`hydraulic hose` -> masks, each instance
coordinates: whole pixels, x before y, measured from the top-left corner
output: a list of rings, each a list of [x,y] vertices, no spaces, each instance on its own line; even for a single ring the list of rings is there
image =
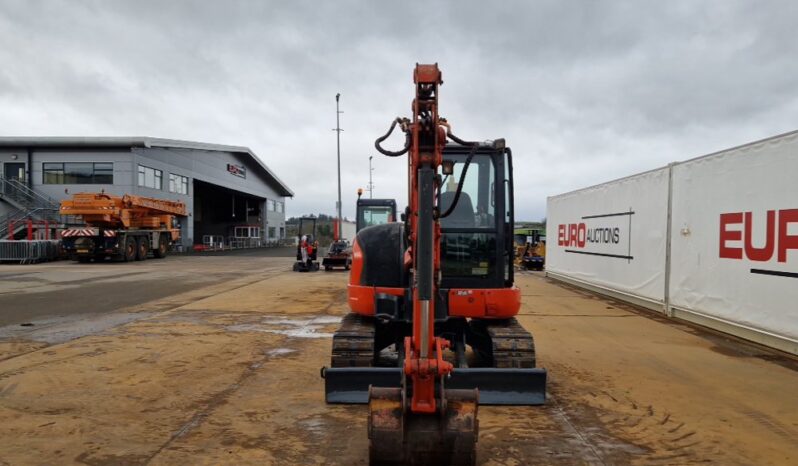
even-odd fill
[[[397,117],[391,124],[388,131],[382,136],[376,139],[375,144],[375,148],[381,153],[390,157],[397,157],[403,155],[409,151],[411,143],[411,137],[409,131],[405,128],[407,121],[401,118]],[[471,150],[465,162],[457,187],[453,201],[447,210],[438,216],[438,218],[444,218],[449,216],[454,210],[460,198],[466,175],[471,162],[479,146],[479,142],[472,142],[461,139],[452,133],[450,128],[444,119],[444,125],[447,130],[446,134],[450,139],[459,144],[465,146],[470,146]],[[391,151],[383,148],[381,145],[393,132],[397,124],[401,125],[406,134],[406,138],[405,147],[399,151]]]
[[[458,182],[453,201],[446,211],[439,215],[439,218],[444,218],[450,215],[454,210],[460,198],[466,175],[471,162],[479,146],[479,142],[471,142],[465,141],[452,134],[447,124],[447,136],[457,143],[466,146],[471,146],[471,149],[465,161],[461,175]]]
[[[463,140],[456,136],[452,133],[450,128],[447,123],[446,128],[447,126],[447,136],[455,142],[461,145],[468,146],[478,145],[479,143],[475,142],[472,142]]]
[[[409,132],[405,128],[405,121],[401,118],[397,117],[392,123],[387,133],[375,141],[375,148],[384,155],[391,157],[396,157],[406,154],[410,148],[411,140]],[[391,135],[397,124],[397,123],[401,125],[406,134],[406,139],[404,148],[399,151],[392,151],[382,148],[380,144],[384,141]]]

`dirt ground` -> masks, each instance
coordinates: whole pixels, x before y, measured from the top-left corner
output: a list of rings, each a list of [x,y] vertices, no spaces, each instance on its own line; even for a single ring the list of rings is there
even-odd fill
[[[367,463],[366,407],[325,405],[319,368],[328,363],[332,332],[346,311],[345,273],[290,273],[291,258],[170,258],[165,261],[203,281],[212,272],[247,269],[168,296],[114,309],[112,298],[107,311],[63,322],[39,333],[0,327],[0,464],[256,464],[355,465]],[[535,333],[539,364],[549,370],[549,399],[544,407],[480,407],[479,465],[565,464],[797,464],[798,456],[798,365],[793,359],[671,321],[552,282],[537,274],[523,273],[517,278],[524,295],[521,322]],[[11,285],[14,278],[7,274],[0,289],[0,299],[25,299],[38,293]]]

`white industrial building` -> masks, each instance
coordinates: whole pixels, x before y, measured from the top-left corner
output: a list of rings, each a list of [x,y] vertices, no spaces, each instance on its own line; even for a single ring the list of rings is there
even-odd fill
[[[293,191],[248,148],[243,147],[144,137],[0,137],[0,239],[22,235],[23,219],[56,220],[52,209],[57,209],[59,201],[77,192],[102,192],[119,195],[129,194],[181,201],[187,205],[188,216],[181,219],[182,246],[187,247],[201,243],[209,236],[230,238],[242,230],[257,234],[265,243],[285,238],[285,198],[293,196]]]

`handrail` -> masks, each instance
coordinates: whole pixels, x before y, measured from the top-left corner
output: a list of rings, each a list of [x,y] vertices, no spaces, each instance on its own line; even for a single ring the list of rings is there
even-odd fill
[[[59,215],[53,215],[54,210],[47,208],[35,208],[30,210],[22,209],[7,214],[0,219],[0,239],[4,239],[8,235],[11,224],[14,223],[21,226],[24,224],[24,220],[30,218],[35,218],[52,222],[55,225],[63,223],[63,218]]]
[[[29,207],[44,207],[57,209],[60,206],[58,202],[48,197],[43,195],[32,189],[24,183],[14,179],[8,179],[0,174],[0,195],[8,196]]]
[[[4,238],[9,233],[9,229],[12,222],[20,222],[27,218],[32,218],[50,221],[54,223],[62,223],[63,218],[58,212],[60,206],[58,202],[32,189],[24,183],[14,179],[9,179],[0,173],[0,197],[5,197],[18,203],[22,208],[7,214],[0,219],[0,238]]]

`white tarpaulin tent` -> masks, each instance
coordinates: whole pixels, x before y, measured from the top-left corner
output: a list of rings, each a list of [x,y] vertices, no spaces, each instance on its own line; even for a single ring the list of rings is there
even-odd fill
[[[612,182],[549,198],[547,217],[547,270],[550,275],[559,275],[641,299],[662,310],[664,303],[665,262],[667,223],[668,169],[659,169]]]
[[[547,251],[547,271],[550,276],[745,338],[798,354],[798,165],[798,135],[797,131],[600,185],[548,198],[549,241]]]

